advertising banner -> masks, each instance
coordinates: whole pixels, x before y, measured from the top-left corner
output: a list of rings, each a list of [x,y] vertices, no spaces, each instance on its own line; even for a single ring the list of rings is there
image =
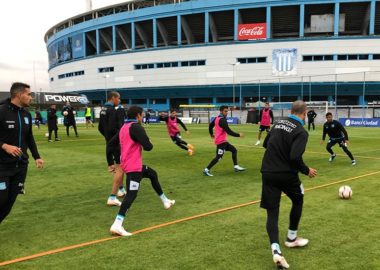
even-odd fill
[[[293,48],[294,49],[274,49],[273,51],[272,58],[273,62],[272,69],[272,75],[277,76],[282,76],[297,75],[297,71],[296,67],[297,61],[297,49]]]
[[[239,122],[239,118],[237,117],[226,117],[228,125],[229,124],[238,124]],[[215,117],[211,117],[211,122],[213,121]]]
[[[251,40],[266,39],[266,23],[258,23],[256,24],[239,24],[238,27],[238,40]]]
[[[62,63],[64,61],[65,49],[65,45],[64,40],[61,40],[57,42],[58,49],[57,50],[58,59],[57,63]]]
[[[152,115],[149,119],[150,124],[159,124],[160,122],[159,117],[153,116]],[[145,123],[145,116],[143,119],[143,123]]]
[[[38,93],[39,95],[39,100],[41,100],[41,104],[52,104],[63,105],[67,102],[69,102],[73,105],[85,105],[89,103],[88,99],[85,95],[73,94],[66,94],[46,93]]]
[[[76,124],[85,124],[86,122],[86,118],[84,117],[75,117]],[[57,122],[59,123],[57,124],[62,124],[63,126],[64,122],[64,118],[62,117],[58,117]]]
[[[192,124],[193,120],[193,118],[191,117],[180,117],[179,119],[185,124]]]
[[[65,38],[64,41],[64,45],[63,60],[66,61],[71,60],[72,58],[71,38]]]
[[[344,126],[349,127],[380,127],[380,119],[378,118],[339,118],[339,122]]]
[[[77,34],[71,38],[72,40],[71,44],[72,48],[72,55],[73,59],[80,58],[84,57],[84,41],[83,43],[84,38],[83,34]]]
[[[48,51],[49,67],[51,67],[57,64],[58,60],[58,47],[57,43],[56,43],[49,46]]]

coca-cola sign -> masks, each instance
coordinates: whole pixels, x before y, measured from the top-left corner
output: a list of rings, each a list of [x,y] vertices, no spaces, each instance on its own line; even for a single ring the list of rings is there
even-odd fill
[[[238,40],[251,40],[262,39],[266,39],[266,23],[259,23],[255,24],[239,24],[238,27]]]

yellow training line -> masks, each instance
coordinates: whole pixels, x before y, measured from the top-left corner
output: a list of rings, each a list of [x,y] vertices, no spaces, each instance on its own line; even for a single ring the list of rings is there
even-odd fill
[[[62,252],[96,244],[113,240],[121,238],[117,236],[112,236],[114,237],[109,237],[92,241],[82,243],[65,247],[60,248],[47,251],[39,253],[6,261],[0,262],[0,266],[4,266],[37,258]],[[262,200],[257,200],[237,205],[212,211],[188,217],[164,223],[142,229],[132,232],[133,235],[154,230],[168,226],[192,220],[199,218],[232,210],[256,204]],[[369,173],[362,175],[349,178],[345,179],[322,185],[316,186],[311,188],[305,189],[305,192],[326,187],[345,182],[364,178],[370,176],[375,175],[380,173],[380,170],[375,172]]]

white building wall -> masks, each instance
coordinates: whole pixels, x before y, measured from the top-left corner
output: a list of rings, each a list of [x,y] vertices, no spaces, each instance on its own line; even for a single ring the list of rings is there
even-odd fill
[[[154,50],[95,57],[72,62],[55,67],[49,71],[50,77],[54,77],[54,81],[50,83],[50,91],[55,92],[119,88],[153,87],[199,85],[232,84],[234,80],[233,75],[233,64],[237,58],[260,57],[267,57],[267,63],[243,64],[235,66],[235,83],[260,81],[271,83],[281,80],[281,82],[300,82],[303,75],[302,80],[308,81],[310,76],[311,81],[335,81],[335,75],[317,76],[323,74],[338,74],[338,81],[363,81],[363,72],[380,71],[380,60],[330,61],[302,62],[302,55],[361,54],[380,54],[380,39],[348,39],[344,40],[329,40],[307,41],[275,42],[247,43],[224,45],[201,46]],[[297,76],[282,78],[272,76],[272,50],[284,48],[297,48]],[[187,60],[206,60],[206,66],[183,67],[137,70],[133,69],[135,64],[180,61]],[[61,79],[57,79],[59,74],[85,70],[85,75]],[[367,73],[365,81],[380,81],[380,73]],[[104,77],[105,73],[97,72],[100,67],[114,67],[114,72],[110,72],[108,78]],[[341,73],[352,73],[361,71],[362,73],[344,75]]]

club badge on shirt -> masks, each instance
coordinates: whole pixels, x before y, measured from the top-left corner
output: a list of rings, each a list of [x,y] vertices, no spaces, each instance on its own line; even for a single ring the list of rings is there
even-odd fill
[[[24,117],[24,120],[25,124],[29,125],[29,118],[28,117]]]

